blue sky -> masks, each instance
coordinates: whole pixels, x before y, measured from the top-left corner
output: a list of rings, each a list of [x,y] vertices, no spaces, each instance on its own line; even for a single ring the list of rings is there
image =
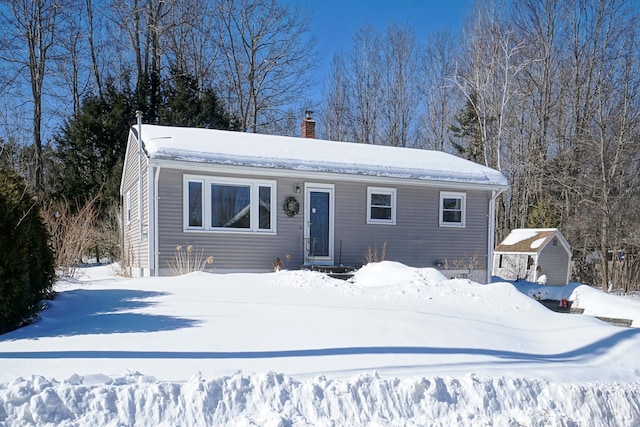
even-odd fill
[[[311,18],[311,29],[318,39],[318,48],[323,57],[318,72],[318,78],[324,78],[328,71],[330,63],[334,53],[347,50],[351,45],[353,36],[357,29],[366,24],[370,24],[379,31],[383,31],[388,23],[406,24],[413,28],[418,40],[425,40],[429,34],[449,29],[455,32],[459,30],[462,21],[475,0],[287,0],[292,4],[308,11]]]

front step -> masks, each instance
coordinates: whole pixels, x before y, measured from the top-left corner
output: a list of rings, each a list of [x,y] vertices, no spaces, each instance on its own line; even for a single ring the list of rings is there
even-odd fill
[[[581,308],[572,308],[573,301],[567,300],[561,300],[543,299],[538,301],[547,308],[555,312],[561,313],[582,314],[585,310]]]
[[[538,301],[547,308],[555,312],[562,313],[583,314],[584,309],[580,308],[573,308],[572,305],[573,301],[567,300],[554,300],[547,299]],[[631,319],[613,318],[598,316],[593,316],[600,320],[615,326],[631,328],[633,322]]]
[[[336,266],[314,265],[306,265],[301,267],[308,270],[315,271],[327,274],[330,277],[343,280],[347,280],[353,277],[356,267],[350,266]]]

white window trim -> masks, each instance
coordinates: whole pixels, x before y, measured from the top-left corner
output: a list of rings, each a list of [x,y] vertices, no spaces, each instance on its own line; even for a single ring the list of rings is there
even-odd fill
[[[270,180],[257,180],[251,179],[208,176],[186,175],[183,178],[183,230],[191,232],[205,232],[245,234],[249,233],[262,234],[276,234],[277,202],[276,181]],[[210,189],[212,184],[246,186],[250,186],[250,196],[251,210],[250,227],[245,229],[217,227],[211,227],[211,191]],[[204,205],[202,209],[203,219],[203,225],[200,227],[189,226],[188,185],[189,182],[203,182],[203,190],[202,200]],[[259,229],[259,187],[269,187],[271,190],[271,214],[270,229]]]
[[[444,192],[440,192],[439,213],[439,227],[447,227],[464,228],[466,225],[466,193],[462,192],[446,192],[442,191]],[[461,200],[461,223],[447,222],[444,221],[444,208],[443,204],[445,198],[456,198]]]
[[[371,187],[367,187],[367,224],[373,224],[396,225],[396,212],[397,189],[395,188]],[[376,219],[371,217],[371,213],[372,203],[371,205],[372,194],[382,194],[391,196],[391,220],[381,219]]]

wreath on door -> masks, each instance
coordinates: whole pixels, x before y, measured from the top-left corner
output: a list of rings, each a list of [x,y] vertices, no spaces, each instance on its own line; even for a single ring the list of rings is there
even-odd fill
[[[289,217],[293,217],[299,213],[300,206],[298,201],[297,201],[295,197],[291,196],[286,199],[284,203],[284,210],[287,216]]]

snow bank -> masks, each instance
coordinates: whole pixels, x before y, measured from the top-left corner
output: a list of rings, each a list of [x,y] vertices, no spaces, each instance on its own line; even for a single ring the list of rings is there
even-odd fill
[[[76,376],[61,383],[41,377],[21,378],[0,388],[0,424],[6,427],[36,425],[79,426],[194,426],[217,425],[250,426],[331,426],[338,425],[409,426],[422,425],[443,426],[512,425],[545,426],[554,425],[627,426],[640,424],[640,383],[582,384],[562,384],[523,378],[480,378],[471,374],[460,378],[442,377],[419,377],[382,379],[374,375],[360,375],[347,380],[338,380],[319,377],[302,381],[277,373],[267,373],[247,375],[241,373],[213,379],[196,376],[184,383],[159,382],[136,373],[116,378],[105,378],[102,383]]]
[[[408,284],[430,285],[434,285],[448,279],[437,270],[432,268],[413,268],[397,262],[389,261],[381,261],[383,262],[371,263],[364,266],[355,273],[353,281],[356,285],[366,287],[376,287],[385,286],[396,287]]]
[[[589,316],[552,313],[532,298],[570,299],[588,312],[640,320],[640,300],[610,295],[578,284],[556,287],[501,282],[484,285],[464,279],[448,280],[434,269],[418,269],[391,262],[367,264],[351,281],[340,281],[312,271],[282,271],[265,274],[223,274],[195,273],[179,277],[123,279],[104,266],[80,272],[79,279],[66,279],[55,285],[58,294],[36,323],[0,336],[0,427],[27,426],[200,426],[204,425],[263,426],[405,425],[588,426],[640,425],[640,330],[612,327]]]

